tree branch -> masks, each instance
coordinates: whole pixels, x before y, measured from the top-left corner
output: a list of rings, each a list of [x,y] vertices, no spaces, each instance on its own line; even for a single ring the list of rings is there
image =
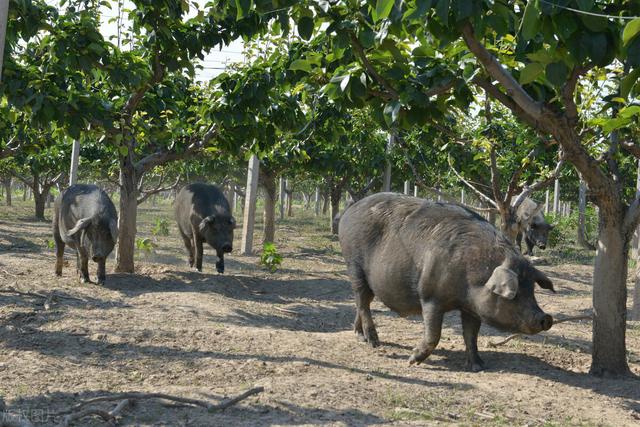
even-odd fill
[[[391,95],[393,99],[399,99],[399,94],[388,81],[381,76],[373,66],[367,57],[363,47],[353,32],[349,32],[350,41],[353,48],[355,52],[357,57],[359,57],[363,65],[367,71],[376,82],[381,86]]]
[[[163,80],[164,74],[164,65],[161,64],[158,50],[154,55],[152,67],[153,73],[150,80],[132,94],[123,108],[123,113],[127,121],[130,121],[135,111],[147,92],[156,84]]]
[[[554,170],[550,176],[529,186],[525,185],[522,191],[516,198],[512,206],[516,210],[529,195],[546,187],[553,183],[557,179],[564,164],[564,156],[562,150],[560,153],[560,158]]]
[[[498,209],[500,208],[497,203],[478,189],[472,184],[463,177],[461,175],[454,167],[450,161],[450,164],[451,169],[458,178],[462,182],[474,192],[484,201]]]
[[[632,142],[628,141],[619,141],[619,145],[626,151],[630,154],[639,159],[640,159],[640,146]]]
[[[527,114],[532,118],[538,121],[542,120],[545,110],[543,104],[536,101],[527,93],[507,70],[503,68],[496,58],[476,39],[472,25],[467,21],[462,28],[462,36],[469,49],[477,58],[491,77],[499,82],[506,90],[508,96],[513,99],[518,106]]]
[[[182,152],[177,152],[173,146],[166,150],[159,150],[149,155],[138,161],[135,165],[136,173],[140,176],[155,167],[179,159],[185,159],[196,153],[202,148],[207,145],[210,140],[217,134],[217,128],[213,124],[200,140],[194,141]]]
[[[572,70],[569,78],[562,89],[561,98],[568,118],[571,123],[576,124],[578,117],[578,113],[576,104],[574,98],[574,93],[580,76],[587,72],[589,68],[579,66],[575,66]]]
[[[137,199],[137,204],[139,205],[145,201],[151,196],[155,194],[167,191],[171,191],[178,187],[182,176],[178,176],[175,182],[171,186],[165,187],[161,187],[164,177],[163,175],[155,189],[144,191],[143,192],[141,188],[137,191],[143,195]]]

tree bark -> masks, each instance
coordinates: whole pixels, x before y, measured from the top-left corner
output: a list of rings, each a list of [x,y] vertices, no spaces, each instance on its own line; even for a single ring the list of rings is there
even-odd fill
[[[323,193],[322,213],[324,217],[325,216],[327,215],[329,207],[330,197],[331,192],[329,188],[327,187]]]
[[[627,296],[626,281],[628,265],[628,238],[622,233],[623,215],[612,217],[610,209],[601,208],[600,228],[594,268],[593,284],[593,305],[594,311],[592,364],[589,372],[596,375],[625,375],[630,373],[626,358],[625,336],[626,328],[626,302]]]
[[[12,206],[12,196],[11,189],[12,177],[7,177],[3,179],[3,184],[5,191],[6,202],[6,206]]]
[[[115,271],[125,273],[133,273],[135,268],[134,262],[136,229],[138,198],[137,186],[138,182],[134,165],[131,160],[129,155],[121,159],[120,170],[120,193],[118,227],[119,231],[117,248],[116,253],[116,260]]]
[[[636,264],[635,279],[633,295],[633,305],[630,314],[630,320],[640,321],[640,250],[639,254],[636,258]]]
[[[337,229],[337,224],[333,220],[339,212],[339,206],[342,193],[342,184],[338,184],[333,186],[331,190],[330,200],[331,204],[331,230],[332,234],[337,234],[338,230]]]
[[[277,193],[276,174],[265,168],[263,168],[260,173],[259,180],[261,186],[265,192],[265,201],[263,214],[264,222],[264,236],[263,243],[273,243],[275,239],[275,222],[277,198]]]
[[[587,189],[586,184],[581,178],[579,186],[578,216],[578,221],[577,240],[578,244],[584,248],[590,250],[595,250],[595,247],[590,243],[588,241],[586,234],[586,193]]]
[[[45,221],[45,215],[44,217],[46,202],[48,195],[48,190],[45,192],[39,192],[34,191],[35,215],[36,219],[41,221]]]

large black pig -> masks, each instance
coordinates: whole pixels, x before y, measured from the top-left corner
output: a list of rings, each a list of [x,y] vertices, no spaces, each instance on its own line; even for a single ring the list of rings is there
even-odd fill
[[[379,343],[369,306],[375,295],[391,309],[403,316],[422,313],[426,334],[409,359],[411,364],[423,362],[436,347],[440,338],[444,312],[460,309],[469,369],[475,371],[484,370],[484,364],[478,354],[476,338],[482,321],[504,330],[531,334],[550,329],[554,320],[540,309],[534,295],[534,283],[553,291],[552,282],[524,258],[502,233],[478,215],[460,206],[428,201],[392,193],[380,193],[365,198],[351,206],[342,216],[339,227],[339,238],[354,290],[357,309],[354,327],[356,333],[375,347]]]
[[[59,277],[62,273],[64,249],[66,245],[76,250],[77,266],[82,282],[89,282],[88,263],[89,257],[98,264],[97,273],[97,284],[104,284],[106,276],[105,269],[106,259],[113,249],[118,236],[117,221],[117,212],[114,205],[106,193],[95,185],[77,184],[69,187],[56,198],[54,206],[53,233],[56,249],[56,263],[55,272]]]
[[[215,267],[219,273],[224,273],[224,253],[232,252],[233,232],[236,222],[230,212],[230,206],[224,194],[215,186],[203,183],[192,183],[182,188],[177,195],[175,203],[175,210],[178,227],[188,253],[190,266],[202,272],[203,241],[215,249],[219,259]]]

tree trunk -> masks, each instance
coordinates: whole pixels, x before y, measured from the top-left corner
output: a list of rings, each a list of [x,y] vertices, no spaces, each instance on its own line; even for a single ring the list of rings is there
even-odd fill
[[[337,227],[337,223],[333,221],[333,220],[339,212],[339,206],[342,193],[342,185],[337,185],[332,188],[330,197],[331,207],[331,231],[333,235],[338,233]]]
[[[286,208],[288,218],[293,216],[293,207],[292,209],[293,203],[293,191],[288,188],[287,188],[286,193]]]
[[[265,192],[265,199],[263,215],[264,221],[264,236],[263,243],[273,243],[275,239],[275,222],[277,198],[277,192],[276,175],[264,167],[260,174],[259,180],[261,186]]]
[[[633,305],[630,314],[630,320],[640,321],[640,250],[639,252],[639,256],[636,257],[636,264],[635,279],[633,297]]]
[[[48,197],[51,185],[41,185],[39,179],[39,174],[33,174],[33,187],[32,189],[34,198],[35,208],[35,218],[40,221],[46,221],[44,214],[45,213],[46,201]]]
[[[556,179],[554,183],[554,192],[553,207],[553,211],[554,215],[559,215],[560,211],[560,184],[559,179]]]
[[[137,185],[138,181],[134,166],[131,162],[129,156],[121,160],[120,169],[120,192],[118,230],[119,228],[115,272],[134,273],[134,262],[137,212],[137,196],[138,198]]]
[[[518,232],[518,225],[516,221],[515,211],[514,213],[510,206],[505,208],[499,207],[501,217],[500,228],[501,231],[510,241],[515,243]]]
[[[577,240],[578,244],[584,248],[590,250],[595,250],[594,246],[588,242],[586,235],[586,220],[585,216],[586,208],[586,193],[587,189],[584,181],[580,179],[579,190],[578,215],[578,219]]]
[[[48,195],[48,193],[34,191],[35,215],[36,219],[41,221],[45,221],[45,217],[44,215],[46,203],[46,199]]]
[[[11,189],[12,177],[8,177],[3,180],[3,185],[5,190],[6,200],[6,206],[12,206],[12,196]]]
[[[623,215],[601,207],[601,212],[598,241],[593,276],[593,309],[594,313],[593,328],[593,344],[591,373],[597,375],[625,375],[630,373],[626,358],[625,336],[626,328],[626,303],[627,295],[626,282],[628,266],[628,250],[629,242],[622,233]]]
[[[327,184],[323,192],[323,196],[322,213],[325,217],[327,215],[329,207],[330,198],[331,192],[331,188]]]

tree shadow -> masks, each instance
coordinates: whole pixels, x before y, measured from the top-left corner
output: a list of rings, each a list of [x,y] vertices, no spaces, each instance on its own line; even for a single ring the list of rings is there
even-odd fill
[[[195,292],[207,294],[217,294],[224,297],[235,299],[268,303],[285,304],[301,299],[311,302],[338,302],[352,299],[351,288],[348,282],[344,280],[326,279],[319,278],[296,280],[286,280],[274,278],[261,279],[252,276],[236,275],[212,275],[190,271],[176,271],[174,272],[163,272],[163,277],[158,279],[146,275],[114,273],[109,275],[105,287],[129,297],[134,297],[153,292]]]
[[[269,313],[263,313],[249,312],[245,310],[234,310],[232,314],[221,316],[212,316],[208,319],[218,322],[246,327],[265,328],[306,332],[324,332],[329,333],[351,329],[355,312],[354,308],[350,305],[342,304],[338,306],[322,307],[303,304],[287,304],[286,309],[275,306],[271,306],[275,310],[280,309],[284,311]]]
[[[22,252],[41,253],[44,249],[43,245],[37,243],[31,240],[20,237],[15,235],[8,232],[2,231],[2,237],[0,237],[0,253],[5,252]]]
[[[547,380],[568,385],[573,387],[591,390],[595,393],[606,396],[620,398],[625,401],[625,406],[634,411],[640,412],[640,377],[635,375],[619,378],[601,378],[585,373],[578,373],[557,367],[537,357],[520,353],[513,353],[508,351],[486,350],[480,353],[485,362],[488,370],[541,378]],[[433,354],[442,357],[427,359],[423,364],[425,368],[438,367],[445,370],[459,372],[466,372],[466,353],[462,351],[455,351],[444,349],[436,349]]]

